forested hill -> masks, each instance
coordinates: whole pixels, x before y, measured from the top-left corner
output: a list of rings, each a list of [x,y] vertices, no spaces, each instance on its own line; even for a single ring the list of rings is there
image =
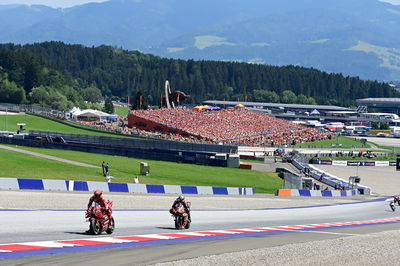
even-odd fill
[[[6,76],[8,80],[23,88],[27,94],[35,87],[45,86],[48,92],[52,90],[65,95],[65,87],[72,88],[79,96],[73,95],[72,90],[68,92],[67,99],[76,102],[82,101],[79,97],[87,98],[89,93],[85,90],[99,88],[103,96],[116,96],[120,97],[133,96],[139,91],[146,95],[145,100],[156,106],[164,89],[164,80],[169,80],[172,88],[183,91],[191,96],[188,101],[195,104],[205,100],[215,99],[220,100],[240,100],[274,102],[331,104],[336,105],[349,106],[355,103],[355,99],[370,97],[399,97],[398,93],[386,84],[375,81],[363,81],[358,78],[346,77],[340,74],[330,74],[313,69],[295,66],[278,67],[265,65],[231,62],[180,60],[166,59],[134,51],[128,51],[109,46],[87,47],[80,45],[69,45],[59,42],[47,42],[23,46],[8,44],[0,45],[0,64],[3,80]],[[28,95],[27,99],[34,102],[39,100]]]

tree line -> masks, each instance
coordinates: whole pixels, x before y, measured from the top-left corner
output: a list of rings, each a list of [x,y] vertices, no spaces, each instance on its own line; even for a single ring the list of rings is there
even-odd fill
[[[399,97],[399,93],[386,83],[345,76],[337,73],[327,73],[311,68],[290,65],[282,67],[234,62],[180,60],[161,58],[156,56],[109,46],[89,47],[65,44],[61,42],[46,42],[26,45],[0,44],[0,90],[9,91],[8,95],[1,93],[0,101],[17,102],[28,102],[50,106],[59,109],[64,109],[72,105],[82,106],[87,102],[92,103],[110,97],[125,99],[129,95],[133,100],[137,94],[143,95],[143,102],[157,106],[164,91],[164,80],[169,80],[173,89],[180,90],[192,96],[185,103],[197,104],[204,100],[223,100],[312,104],[322,104],[346,106],[355,105],[355,99],[373,97]]]

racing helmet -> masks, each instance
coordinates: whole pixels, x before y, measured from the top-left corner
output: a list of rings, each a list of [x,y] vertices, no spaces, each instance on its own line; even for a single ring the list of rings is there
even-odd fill
[[[97,189],[97,190],[94,191],[94,197],[96,198],[100,198],[102,195],[102,191]]]
[[[184,201],[185,199],[186,198],[182,195],[180,195],[177,200],[180,201]]]

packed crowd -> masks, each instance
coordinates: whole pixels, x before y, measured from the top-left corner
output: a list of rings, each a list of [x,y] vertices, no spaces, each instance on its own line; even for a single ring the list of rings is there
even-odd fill
[[[111,122],[106,122],[94,121],[90,122],[82,121],[74,121],[82,125],[109,132],[127,135],[137,135],[145,137],[156,138],[167,140],[201,143],[216,144],[226,144],[256,146],[273,146],[294,145],[298,143],[327,139],[333,137],[329,133],[318,131],[318,130],[294,124],[288,121],[277,119],[268,115],[248,110],[244,108],[201,112],[191,109],[181,107],[174,109],[136,110],[130,113],[143,119],[167,126],[172,129],[178,129],[187,133],[186,137],[175,133],[150,132],[136,128],[128,128],[126,117],[119,117],[117,121]],[[50,113],[44,114],[59,119],[65,120],[67,118]]]
[[[289,145],[294,145],[298,143],[327,139],[332,135],[310,128],[306,128],[300,125],[296,125],[288,121],[277,119],[267,115],[242,108],[240,109],[231,109],[215,111],[207,111],[199,112],[192,109],[182,108],[174,109],[137,110],[130,113],[143,119],[167,126],[172,129],[178,129],[188,133],[192,137],[188,139],[213,143],[236,144],[257,146],[262,145],[272,146]],[[174,134],[169,134],[169,138],[175,138]],[[183,137],[175,136],[179,138]]]

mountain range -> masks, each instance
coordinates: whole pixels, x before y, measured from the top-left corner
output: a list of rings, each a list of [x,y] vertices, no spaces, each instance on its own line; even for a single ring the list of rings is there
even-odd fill
[[[54,40],[69,43],[78,43],[88,46],[109,45],[153,54],[163,57],[184,59],[234,61],[273,65],[296,65],[314,68],[330,72],[338,72],[351,76],[358,76],[364,79],[388,81],[400,79],[400,7],[375,0],[250,0],[246,1],[238,0],[112,0],[107,2],[86,4],[63,9],[37,5],[0,5],[0,43],[31,43]]]

